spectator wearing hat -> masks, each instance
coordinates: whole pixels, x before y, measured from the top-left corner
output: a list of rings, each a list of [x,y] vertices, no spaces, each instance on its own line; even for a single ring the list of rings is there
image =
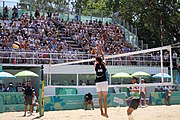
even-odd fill
[[[10,82],[8,87],[6,88],[6,92],[15,92],[16,91],[14,87],[13,88],[13,84],[14,83]]]

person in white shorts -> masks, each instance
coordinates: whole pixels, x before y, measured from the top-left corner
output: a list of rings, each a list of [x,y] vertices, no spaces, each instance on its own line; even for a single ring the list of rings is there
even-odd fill
[[[108,86],[108,82],[106,78],[106,70],[105,61],[104,63],[101,57],[96,57],[95,67],[96,75],[96,79],[95,81],[96,85],[96,89],[98,93],[99,101],[99,108],[100,106],[101,115],[108,118],[107,109],[107,100]],[[104,113],[103,110],[102,101],[102,97],[104,97]],[[103,51],[102,54],[103,56]]]
[[[144,79],[141,79],[140,88],[139,86],[140,94],[140,107],[143,107],[142,105],[142,101],[141,98],[143,98],[144,102],[144,107],[146,107],[147,107],[146,100],[146,87],[142,85],[145,84],[144,81]]]
[[[36,106],[36,114],[38,112],[39,106],[38,100],[35,94],[34,93],[32,103],[33,107]]]

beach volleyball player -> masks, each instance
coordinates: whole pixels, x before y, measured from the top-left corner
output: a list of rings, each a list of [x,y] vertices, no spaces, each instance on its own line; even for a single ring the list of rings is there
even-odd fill
[[[107,107],[107,100],[108,86],[108,82],[106,78],[107,78],[106,75],[106,63],[104,58],[104,54],[101,48],[101,46],[98,46],[99,51],[101,51],[102,59],[100,56],[96,56],[95,60],[96,58],[95,64],[96,78],[95,82],[96,84],[96,90],[98,94],[99,100],[99,104],[101,115],[108,118]],[[104,96],[104,111],[103,113],[102,99]]]
[[[133,87],[130,89],[131,93],[132,96],[126,100],[132,99],[131,103],[130,104],[128,109],[127,110],[128,119],[130,120],[134,120],[132,114],[133,111],[138,108],[140,100],[140,98],[139,87]],[[133,77],[132,82],[133,84],[137,84],[137,79],[139,78]]]

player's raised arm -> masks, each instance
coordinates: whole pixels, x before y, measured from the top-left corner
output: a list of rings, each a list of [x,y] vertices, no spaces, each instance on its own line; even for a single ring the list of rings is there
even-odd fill
[[[99,50],[102,57],[102,59],[105,66],[106,64],[106,62],[104,53],[102,49],[102,45],[100,45],[102,44],[98,45],[98,50]]]

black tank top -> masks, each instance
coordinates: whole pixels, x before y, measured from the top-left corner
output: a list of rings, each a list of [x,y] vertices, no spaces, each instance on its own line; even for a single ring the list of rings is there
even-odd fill
[[[97,63],[95,67],[96,74],[96,78],[95,82],[99,82],[106,81],[106,76],[105,71],[106,73],[106,69],[104,65],[105,64],[99,63]]]

